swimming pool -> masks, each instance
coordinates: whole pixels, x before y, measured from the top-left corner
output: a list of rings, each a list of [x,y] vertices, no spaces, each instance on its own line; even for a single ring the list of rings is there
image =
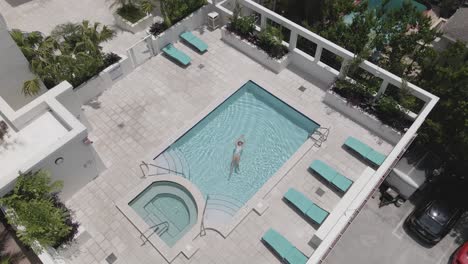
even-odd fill
[[[264,184],[298,149],[307,139],[308,135],[320,126],[253,82],[249,81],[168,148],[154,159],[159,166],[168,168],[172,173],[177,172],[187,178],[197,186],[204,195],[215,195],[219,194],[230,197],[242,204],[246,203]],[[230,175],[230,166],[235,146],[235,142],[243,134],[245,138],[245,143],[241,157],[239,170]]]
[[[191,194],[184,187],[177,183],[166,181],[159,181],[153,183],[149,186],[134,199],[129,204],[132,209],[146,222],[152,231],[151,235],[159,236],[170,248],[196,223],[198,215],[197,211],[197,207]]]

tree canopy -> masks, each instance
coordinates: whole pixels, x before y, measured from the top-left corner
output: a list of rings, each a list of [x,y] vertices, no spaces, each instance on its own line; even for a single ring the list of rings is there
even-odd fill
[[[79,24],[69,23],[58,25],[48,37],[36,32],[26,33],[19,30],[12,30],[11,35],[30,63],[32,72],[36,74],[38,78],[25,82],[23,89],[24,95],[35,95],[39,90],[39,78],[48,89],[67,79],[75,88],[86,81],[107,66],[106,54],[103,53],[100,44],[114,38],[115,32],[106,26],[102,26],[98,23],[91,23],[86,20]]]
[[[441,53],[434,53],[421,62],[421,72],[416,81],[418,85],[440,97],[440,100],[421,129],[416,142],[432,150],[440,156],[446,164],[445,168],[450,174],[454,174],[460,176],[464,176],[468,169],[468,61],[468,49],[465,43],[458,42]]]
[[[72,222],[68,211],[58,199],[55,193],[59,192],[62,186],[62,182],[52,182],[49,174],[44,171],[39,171],[34,173],[20,174],[12,192],[4,197],[0,198],[0,204],[6,207],[7,211],[6,215],[8,223],[18,227],[17,234],[20,240],[40,253],[44,247],[52,246],[56,247],[72,238],[77,231],[78,225]]]

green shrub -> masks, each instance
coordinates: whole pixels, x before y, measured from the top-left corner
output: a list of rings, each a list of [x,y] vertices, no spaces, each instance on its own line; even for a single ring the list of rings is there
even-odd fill
[[[398,102],[392,98],[388,96],[383,96],[377,100],[373,106],[373,112],[383,123],[388,125],[398,130],[402,131],[410,125],[411,121],[407,120],[404,112],[399,106]]]
[[[411,122],[406,118],[405,113],[400,107],[397,101],[392,98],[392,97],[384,95],[375,101],[374,95],[378,89],[374,86],[356,82],[352,83],[346,80],[338,79],[334,84],[332,90],[339,95],[347,99],[348,103],[358,106],[364,110],[373,114],[383,123],[388,125],[400,131],[402,131],[410,126]]]
[[[116,63],[120,61],[121,57],[120,56],[116,54],[111,52],[112,53],[108,53],[104,54],[103,59],[103,70],[111,65]]]
[[[369,87],[358,83],[352,83],[346,80],[340,80],[342,79],[336,81],[333,87],[333,91],[345,98],[346,98],[348,102],[354,105],[360,106],[362,108],[367,108],[373,99],[373,89],[369,89]]]
[[[128,3],[130,4],[125,4],[118,8],[116,13],[126,20],[132,23],[138,22],[141,19],[146,16],[145,12],[138,6],[134,4]]]
[[[56,247],[71,240],[78,230],[78,224],[71,220],[70,211],[58,200],[57,193],[62,187],[62,182],[51,182],[49,174],[44,171],[39,171],[35,173],[20,174],[18,178],[13,191],[9,194],[0,199],[0,204],[7,208],[6,218],[9,224],[20,227],[17,231],[18,238],[26,245],[27,245],[39,252],[43,249],[37,243],[44,247],[52,246]]]
[[[248,38],[249,37],[254,33],[255,29],[254,18],[250,16],[245,16],[247,17],[240,17],[234,22],[233,20],[230,25],[232,30],[237,34],[242,37]]]
[[[208,2],[205,0],[160,0],[161,12],[165,22],[166,26],[169,27],[183,19],[206,4]]]
[[[257,45],[266,52],[270,57],[278,59],[282,58],[288,51],[287,47],[282,44],[283,36],[281,31],[279,28],[268,26],[258,34],[258,41]]]
[[[166,24],[167,23],[155,22],[150,26],[150,30],[149,30],[152,35],[157,36],[163,32],[168,28]]]

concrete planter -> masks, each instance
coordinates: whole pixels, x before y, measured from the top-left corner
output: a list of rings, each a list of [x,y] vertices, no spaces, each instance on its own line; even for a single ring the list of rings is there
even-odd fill
[[[98,74],[86,82],[75,88],[74,91],[78,98],[80,103],[84,104],[88,102],[92,99],[100,94],[108,88],[112,86],[114,82],[124,77],[133,70],[133,66],[131,60],[127,57],[122,55],[118,55],[121,57],[120,61],[108,67]]]
[[[116,25],[122,29],[134,33],[136,33],[144,30],[152,24],[153,20],[153,16],[150,14],[147,15],[135,23],[131,23],[131,22],[125,19],[116,13],[113,14],[115,21]]]
[[[384,124],[374,116],[368,113],[362,109],[358,107],[352,105],[348,103],[346,99],[328,90],[323,100],[324,103],[337,110],[344,115],[348,116],[351,119],[370,130],[385,140],[393,144],[397,144],[403,135],[398,131],[389,126]]]
[[[230,32],[224,26],[221,30],[222,34],[222,38],[225,42],[239,50],[274,72],[278,73],[288,66],[290,62],[289,53],[280,59],[275,59],[270,57],[267,53],[260,49],[255,45],[241,38],[235,34]]]

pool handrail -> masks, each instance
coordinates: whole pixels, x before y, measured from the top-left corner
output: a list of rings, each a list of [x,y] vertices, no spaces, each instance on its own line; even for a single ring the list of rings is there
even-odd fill
[[[165,221],[161,222],[148,228],[145,232],[141,233],[140,239],[143,236],[145,239],[146,240],[142,243],[144,244],[149,241],[149,237],[156,233],[160,237],[163,233],[168,231],[169,229],[169,225],[168,221]],[[150,231],[148,230],[152,230],[153,232],[147,236],[145,235],[146,231]],[[159,229],[158,227],[160,226],[163,225],[163,228]],[[163,230],[164,231],[162,231],[159,230]]]
[[[173,173],[177,175],[179,174],[186,178],[185,174],[181,172],[176,171],[171,169],[156,165],[151,163],[146,163],[145,161],[141,161],[143,162],[139,165],[141,170],[143,174],[143,178],[147,176],[154,176],[161,175],[158,173],[154,174],[150,174],[146,175],[142,167],[145,166],[148,170],[149,173],[149,166],[152,166],[161,169],[166,170],[169,172]]]

